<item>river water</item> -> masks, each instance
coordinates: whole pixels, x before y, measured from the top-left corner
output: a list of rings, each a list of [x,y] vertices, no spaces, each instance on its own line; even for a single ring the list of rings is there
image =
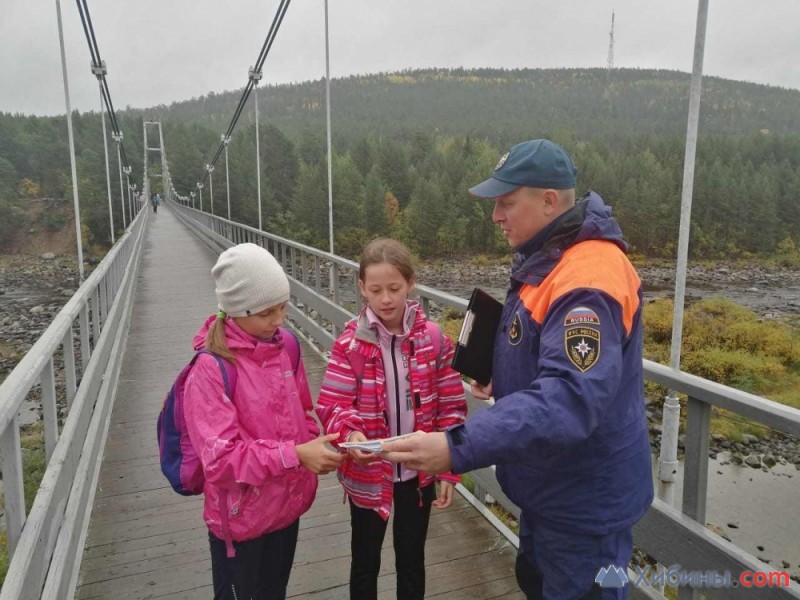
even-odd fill
[[[712,531],[723,532],[735,544],[758,558],[769,560],[769,567],[764,569],[786,571],[796,577],[800,577],[800,521],[797,516],[800,505],[800,471],[792,464],[777,464],[770,469],[752,467],[731,463],[729,453],[718,453],[716,459],[709,459],[709,475],[706,517]],[[677,510],[681,507],[683,473],[683,461],[679,465],[672,504]],[[662,484],[654,478],[656,494],[661,496]],[[657,457],[653,458],[653,472],[657,474]],[[681,565],[687,570],[694,570],[693,565]],[[784,567],[784,562],[789,563],[789,567]]]

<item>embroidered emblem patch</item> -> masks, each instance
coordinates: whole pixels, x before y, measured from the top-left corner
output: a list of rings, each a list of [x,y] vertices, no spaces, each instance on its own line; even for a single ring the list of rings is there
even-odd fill
[[[522,330],[522,324],[519,312],[517,312],[513,317],[509,331],[509,343],[513,346],[517,346],[522,340],[523,331]]]
[[[600,325],[599,317],[594,310],[581,306],[570,310],[565,319],[564,326],[567,327],[578,325]]]
[[[499,160],[497,164],[494,169],[496,171],[500,169],[506,162],[509,156],[509,152],[506,152]]]
[[[573,364],[582,372],[586,372],[596,364],[599,358],[600,352],[600,331],[589,327],[575,327],[565,331],[565,348],[567,356],[572,364]]]

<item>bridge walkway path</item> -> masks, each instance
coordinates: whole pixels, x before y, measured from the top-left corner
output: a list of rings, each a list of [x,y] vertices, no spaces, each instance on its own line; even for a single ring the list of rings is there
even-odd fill
[[[103,598],[143,599],[148,598],[192,599],[213,597],[207,531],[202,519],[202,497],[185,498],[173,492],[160,472],[155,434],[156,419],[163,399],[177,373],[191,358],[190,340],[204,318],[216,309],[211,271],[217,256],[162,206],[158,214],[152,215],[145,243],[127,345],[85,547],[76,597],[85,600]],[[427,597],[444,599],[523,598],[516,588],[513,567],[516,549],[458,493],[452,507],[432,514],[426,552],[427,572]],[[288,594],[290,598],[348,599],[349,556],[349,515],[340,486],[333,474],[321,477],[316,503],[301,519],[299,541]],[[391,526],[387,532],[379,585],[379,598],[394,598],[396,588]],[[304,343],[303,355],[315,398],[318,392],[326,362]]]

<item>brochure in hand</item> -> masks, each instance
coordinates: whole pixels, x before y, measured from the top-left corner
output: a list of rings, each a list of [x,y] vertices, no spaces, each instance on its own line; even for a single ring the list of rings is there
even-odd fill
[[[470,299],[456,347],[452,366],[457,371],[473,379],[483,385],[487,385],[491,380],[494,343],[496,334],[502,315],[503,305],[483,290],[475,288]]]
[[[339,444],[339,447],[347,449],[352,449],[350,448],[361,450],[365,452],[378,453],[382,452],[382,446],[384,442],[389,442],[409,437],[415,433],[411,433],[388,438],[351,442],[343,442]]]

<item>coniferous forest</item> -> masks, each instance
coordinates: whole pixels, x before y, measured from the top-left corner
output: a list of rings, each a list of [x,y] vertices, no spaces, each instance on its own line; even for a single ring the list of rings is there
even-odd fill
[[[671,71],[580,69],[534,70],[482,70],[429,70],[351,77],[332,81],[334,223],[337,253],[353,257],[370,237],[387,234],[407,242],[423,257],[507,251],[490,218],[492,204],[472,199],[465,190],[488,176],[498,159],[515,142],[545,136],[565,146],[579,167],[578,192],[594,189],[612,205],[634,252],[650,257],[673,257],[677,243],[690,75]],[[800,242],[800,91],[708,77],[704,78],[693,206],[691,253],[694,258],[728,258],[795,253]],[[262,205],[265,229],[327,249],[327,179],[324,81],[292,85],[263,86],[259,92]],[[0,247],[18,225],[26,202],[40,197],[73,200],[65,118],[0,114]],[[161,120],[172,179],[180,195],[194,190],[231,119],[241,92],[233,91],[147,109],[127,109],[117,113],[134,179],[141,185],[143,120]],[[101,123],[97,113],[74,114],[82,218],[88,243],[104,245],[110,241]],[[257,226],[255,133],[251,99],[228,147],[232,219]],[[214,172],[215,213],[226,214],[224,156]],[[115,150],[110,141],[114,157],[111,170],[114,211],[120,209]],[[205,184],[205,210],[209,210],[209,184]]]

